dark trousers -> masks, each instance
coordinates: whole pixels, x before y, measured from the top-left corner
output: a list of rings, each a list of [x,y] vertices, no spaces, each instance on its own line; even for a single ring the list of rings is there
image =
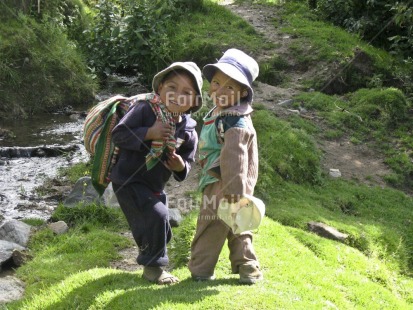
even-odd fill
[[[168,259],[166,246],[172,237],[172,233],[169,221],[167,198],[165,193],[154,193],[146,185],[136,183],[124,185],[113,184],[113,188],[122,210],[127,220],[135,240],[139,248],[139,254],[137,258],[138,264],[146,266],[164,266],[168,265]]]

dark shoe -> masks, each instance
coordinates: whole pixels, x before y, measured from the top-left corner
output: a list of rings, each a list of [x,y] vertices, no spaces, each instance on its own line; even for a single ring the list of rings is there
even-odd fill
[[[263,280],[263,275],[257,263],[252,265],[248,264],[244,264],[239,266],[239,273],[240,277],[239,282],[242,284],[254,284],[259,281]]]
[[[215,280],[215,275],[209,276],[201,276],[193,275],[192,273],[191,278],[192,276],[192,280],[200,282],[204,281],[208,281]]]

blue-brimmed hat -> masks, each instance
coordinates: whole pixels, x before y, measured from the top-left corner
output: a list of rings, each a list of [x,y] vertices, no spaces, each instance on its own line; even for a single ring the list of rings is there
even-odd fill
[[[226,51],[223,56],[219,59],[217,63],[204,66],[203,73],[209,82],[211,81],[217,69],[218,69],[222,72],[246,87],[248,90],[248,95],[246,99],[247,103],[252,103],[253,99],[253,94],[252,83],[257,77],[259,73],[259,67],[257,62],[251,57],[240,50],[233,48]]]

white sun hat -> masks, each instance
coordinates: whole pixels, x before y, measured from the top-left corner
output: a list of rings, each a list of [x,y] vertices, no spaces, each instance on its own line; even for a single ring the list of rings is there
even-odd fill
[[[242,51],[234,48],[231,48],[226,51],[217,63],[205,65],[203,69],[203,74],[210,83],[217,69],[246,87],[247,87],[248,91],[248,95],[245,101],[252,104],[253,98],[253,93],[252,84],[254,80],[258,77],[259,71],[259,65],[253,58]]]
[[[197,105],[192,108],[190,112],[195,112],[199,110],[202,106],[203,101],[202,94],[202,87],[203,83],[202,74],[200,68],[193,62],[174,62],[169,66],[155,75],[152,82],[152,87],[154,92],[157,92],[160,84],[165,77],[168,73],[175,70],[182,69],[186,71],[194,78],[196,90],[197,91],[199,100],[197,100]]]
[[[239,234],[243,232],[252,230],[258,228],[265,214],[265,205],[263,201],[253,196],[249,195],[245,195],[236,203],[229,203],[227,200],[223,199],[218,207],[217,214],[220,219],[231,228],[234,234]]]

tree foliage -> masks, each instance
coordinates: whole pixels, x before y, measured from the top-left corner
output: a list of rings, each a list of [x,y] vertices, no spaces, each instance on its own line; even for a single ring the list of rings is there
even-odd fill
[[[101,77],[116,72],[120,72],[132,74],[140,73],[151,75],[169,63],[171,44],[167,35],[167,24],[190,9],[194,10],[202,7],[202,0],[158,0],[154,1],[144,0],[137,1],[131,0],[100,0],[96,6],[96,14],[90,28],[85,31],[85,49],[89,59],[89,64]]]
[[[364,39],[370,42],[374,45],[385,48],[406,59],[411,59],[413,55],[412,47],[413,43],[413,0],[319,0],[317,3],[317,10],[322,17],[352,32],[357,33]]]

